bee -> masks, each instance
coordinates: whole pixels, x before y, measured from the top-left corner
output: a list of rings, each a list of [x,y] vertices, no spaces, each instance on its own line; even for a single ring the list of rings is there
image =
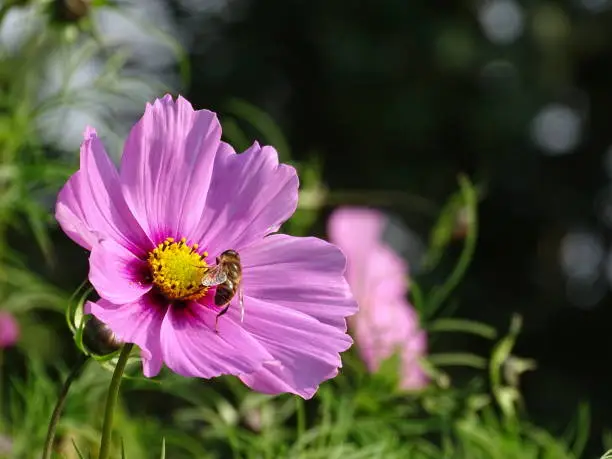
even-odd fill
[[[214,299],[215,306],[224,308],[216,315],[215,326],[215,332],[218,332],[217,326],[219,318],[227,312],[230,306],[232,299],[238,294],[241,313],[241,323],[244,319],[244,307],[243,292],[241,287],[242,275],[242,267],[239,255],[236,251],[230,249],[223,252],[216,259],[216,264],[205,273],[201,281],[202,287],[211,287],[216,286],[216,291]]]

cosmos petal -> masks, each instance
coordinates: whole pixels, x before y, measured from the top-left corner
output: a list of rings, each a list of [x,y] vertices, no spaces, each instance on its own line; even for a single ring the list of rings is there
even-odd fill
[[[347,273],[353,287],[353,292],[358,299],[376,309],[384,308],[384,304],[396,302],[405,300],[408,287],[408,275],[405,261],[385,244],[371,245],[371,251],[367,258],[358,263],[355,259],[349,260]],[[412,309],[412,305],[407,307]],[[363,308],[368,307],[364,304]]]
[[[348,257],[353,258],[354,252],[366,253],[370,249],[370,245],[378,243],[382,239],[383,233],[387,218],[381,211],[374,209],[347,206],[336,209],[330,216],[328,220],[328,233],[331,239],[336,240],[342,247]],[[358,231],[354,230],[358,227]]]
[[[328,223],[328,231],[331,241],[336,244],[347,254],[348,262],[347,277],[360,307],[359,313],[351,318],[351,328],[356,340],[359,352],[369,371],[374,372],[378,370],[383,362],[397,352],[400,354],[400,385],[402,389],[418,389],[426,385],[428,379],[418,360],[426,353],[427,335],[420,327],[418,315],[406,298],[408,287],[408,269],[405,262],[383,239],[383,231],[387,217],[381,212],[372,209],[350,208],[338,208],[330,217]]]
[[[81,186],[81,172],[77,171],[67,182],[60,191],[58,197],[55,216],[64,232],[75,242],[85,249],[90,250],[103,237],[90,227],[81,206],[80,192]]]
[[[243,285],[244,293],[267,302],[276,303],[312,316],[321,321],[345,329],[346,325],[345,318],[357,313],[357,307],[344,276],[346,260],[340,249],[325,241],[313,237],[301,238],[278,234],[269,236],[253,244],[240,253],[244,272]]]
[[[240,375],[240,379],[251,388],[263,392],[273,394],[284,392],[294,393],[308,399],[315,393],[320,383],[335,376],[342,365],[339,354],[351,346],[352,340],[342,328],[323,323],[303,313],[281,305],[266,302],[250,297],[245,297],[245,305],[247,312],[244,325],[245,329],[261,342],[275,358],[277,362],[268,362],[262,370]]]
[[[355,337],[358,344],[359,352],[369,371],[376,372],[384,361],[399,351],[401,364],[400,373],[400,380],[402,388],[407,389],[421,388],[427,381],[426,375],[420,365],[419,358],[426,353],[426,333],[420,329],[417,314],[404,298],[397,298],[381,302],[378,308],[363,308],[353,319]]]
[[[349,261],[346,276],[356,295],[360,297],[359,292],[367,292],[380,281],[388,282],[393,278],[395,295],[404,296],[408,286],[408,265],[383,242],[383,232],[388,218],[379,210],[357,207],[341,207],[333,212],[329,218],[327,225],[327,231],[331,242],[341,248]],[[384,263],[375,263],[377,254],[382,251],[386,252]]]
[[[210,185],[216,153],[220,145],[221,129],[215,113],[205,110],[195,111],[189,102],[179,96],[175,103],[169,94],[147,106],[144,115],[132,129],[126,141],[121,166],[121,183],[123,192],[132,211],[149,236],[157,243],[167,236],[178,238],[192,234],[202,215]]]
[[[298,178],[294,168],[287,165],[279,164],[277,151],[271,146],[260,147],[258,143],[254,143],[251,147],[241,154],[235,154],[232,149],[226,146],[218,154],[214,165],[213,178],[196,240],[205,245],[210,253],[215,256],[227,249],[239,250],[268,234],[277,231],[281,224],[293,214],[297,206],[298,196]]]
[[[151,295],[145,295],[133,303],[122,305],[116,305],[104,299],[93,302],[88,301],[85,305],[84,312],[94,316],[109,327],[120,341],[137,344],[140,348],[143,364],[143,372],[146,377],[155,377],[161,369],[163,363],[160,342],[160,332],[165,313],[164,308],[154,300]]]
[[[121,304],[132,303],[151,290],[152,285],[142,282],[142,274],[148,265],[122,246],[111,240],[104,240],[93,247],[90,258],[90,265],[89,280],[101,297],[115,304]]]
[[[265,363],[263,368],[255,373],[239,376],[240,380],[249,387],[254,390],[265,394],[274,395],[285,393],[293,393],[307,400],[313,397],[318,389],[319,383],[314,384],[310,387],[302,387],[297,389],[291,372],[284,366],[272,363]],[[338,368],[334,368],[328,373],[321,377],[321,382],[334,378],[338,373]]]
[[[218,334],[214,329],[216,311],[198,303],[191,303],[184,308],[170,307],[161,327],[161,343],[164,361],[169,368],[177,374],[188,377],[210,378],[226,374],[236,374],[253,372],[261,367],[265,361],[270,361],[274,359],[263,345],[247,333],[236,318],[236,311],[231,309],[228,313],[221,317],[218,324]]]
[[[111,238],[134,253],[143,253],[151,244],[127,206],[120,189],[117,171],[93,129],[88,128],[85,132],[80,152],[80,169],[69,180],[59,194],[56,209],[56,218],[66,233],[76,242],[90,251],[96,241],[104,238]]]

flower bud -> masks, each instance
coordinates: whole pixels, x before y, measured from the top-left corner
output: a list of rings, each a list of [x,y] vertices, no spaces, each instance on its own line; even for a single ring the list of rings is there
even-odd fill
[[[109,328],[102,322],[92,315],[85,325],[83,336],[83,342],[87,348],[87,349],[96,354],[101,356],[109,354],[119,349],[123,344]]]
[[[74,22],[78,21],[87,15],[89,12],[91,4],[91,0],[54,0],[51,5],[53,18],[60,22]]]

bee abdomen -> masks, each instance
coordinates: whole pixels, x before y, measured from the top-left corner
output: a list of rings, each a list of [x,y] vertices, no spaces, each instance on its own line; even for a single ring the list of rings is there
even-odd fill
[[[235,293],[233,286],[234,285],[229,282],[218,286],[216,291],[214,300],[216,306],[223,306],[230,302],[233,297]]]

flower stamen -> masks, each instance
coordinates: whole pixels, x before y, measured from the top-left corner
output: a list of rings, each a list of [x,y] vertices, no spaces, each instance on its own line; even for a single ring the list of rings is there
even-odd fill
[[[169,300],[196,300],[204,296],[208,289],[201,286],[201,281],[204,274],[209,268],[205,260],[208,253],[199,254],[198,249],[198,244],[188,245],[185,237],[177,242],[172,238],[168,237],[154,249],[150,252],[147,260],[150,268],[153,283],[162,294]]]

